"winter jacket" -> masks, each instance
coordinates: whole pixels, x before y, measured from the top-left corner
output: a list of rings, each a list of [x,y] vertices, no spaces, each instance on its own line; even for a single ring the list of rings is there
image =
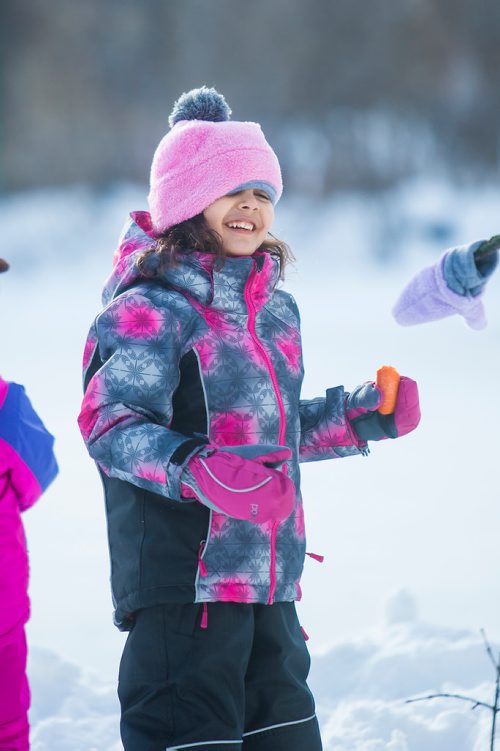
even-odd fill
[[[57,466],[53,451],[54,438],[48,432],[35,412],[22,386],[7,382],[0,378],[0,635],[10,631],[16,624],[25,622],[29,617],[28,580],[28,559],[21,513],[33,505],[57,474]]]
[[[304,523],[298,463],[361,453],[345,418],[345,393],[343,387],[330,388],[322,398],[302,401],[300,393],[303,376],[299,315],[293,296],[276,288],[280,265],[269,253],[257,252],[251,257],[228,257],[222,269],[215,268],[213,255],[196,250],[180,254],[179,263],[158,273],[153,282],[140,277],[135,259],[154,242],[148,213],[136,211],[127,222],[103,296],[104,308],[91,327],[84,355],[85,395],[78,423],[90,454],[100,469],[105,492],[116,624],[126,630],[135,610],[159,603],[230,601],[261,604],[298,599],[305,551]],[[297,488],[295,511],[284,522],[258,525],[228,517],[181,497],[180,478],[183,468],[202,443],[208,442],[216,446],[260,443],[290,446],[294,455],[285,468]]]

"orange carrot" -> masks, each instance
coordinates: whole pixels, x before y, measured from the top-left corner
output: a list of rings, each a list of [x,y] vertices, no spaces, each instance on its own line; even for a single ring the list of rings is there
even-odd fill
[[[395,410],[397,398],[400,379],[400,375],[396,369],[390,366],[383,366],[377,370],[376,383],[382,392],[383,396],[382,402],[378,409],[381,414],[392,414]]]

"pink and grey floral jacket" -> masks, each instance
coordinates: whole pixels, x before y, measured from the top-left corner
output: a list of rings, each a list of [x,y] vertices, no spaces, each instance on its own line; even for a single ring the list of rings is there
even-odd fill
[[[126,224],[103,297],[104,307],[91,326],[84,357],[85,396],[78,422],[85,442],[102,475],[106,501],[116,624],[128,629],[135,610],[160,603],[230,601],[259,604],[299,599],[305,548],[303,508],[300,490],[299,463],[360,453],[345,417],[345,393],[342,386],[328,389],[325,396],[311,400],[300,399],[303,372],[299,315],[293,296],[278,288],[279,262],[268,253],[257,252],[251,257],[230,257],[218,271],[212,255],[195,250],[183,253],[177,265],[158,272],[154,280],[145,280],[137,270],[136,258],[154,242],[148,213],[135,212]],[[220,446],[258,443],[289,446],[294,453],[286,468],[297,488],[296,508],[289,518],[278,524],[257,525],[228,517],[181,497],[180,478],[183,468],[202,442]]]

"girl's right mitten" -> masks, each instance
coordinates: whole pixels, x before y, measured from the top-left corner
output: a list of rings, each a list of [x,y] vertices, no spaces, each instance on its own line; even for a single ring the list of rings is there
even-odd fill
[[[294,509],[296,493],[294,482],[281,471],[275,468],[293,456],[291,450],[285,447],[261,446],[248,446],[215,448],[211,446],[205,447],[192,457],[183,471],[181,479],[182,497],[187,498],[195,498],[207,507],[234,518],[259,523],[285,520]],[[240,456],[236,451],[251,457]]]

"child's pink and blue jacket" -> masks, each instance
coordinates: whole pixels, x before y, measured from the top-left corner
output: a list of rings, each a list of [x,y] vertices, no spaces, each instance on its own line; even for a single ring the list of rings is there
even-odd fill
[[[135,610],[162,603],[231,601],[243,603],[267,603],[300,599],[300,581],[305,555],[305,532],[298,463],[362,453],[345,417],[345,393],[342,386],[328,389],[325,396],[310,400],[300,399],[303,370],[299,315],[295,301],[289,293],[277,288],[279,261],[268,253],[258,251],[251,257],[227,257],[222,269],[216,269],[214,255],[195,250],[179,254],[179,263],[158,271],[154,280],[142,278],[136,266],[137,257],[155,243],[148,212],[134,212],[126,223],[103,296],[104,307],[91,326],[84,354],[84,399],[78,423],[91,457],[96,461],[104,484],[116,625],[129,629]],[[287,445],[294,453],[286,468],[297,489],[295,510],[285,522],[259,525],[229,517],[181,497],[180,480],[184,466],[206,441],[216,446],[256,444]]]
[[[26,622],[29,616],[28,581],[28,557],[21,513],[33,505],[56,476],[58,469],[53,450],[54,438],[46,429],[30,403],[23,387],[15,383],[8,383],[0,377],[0,634],[5,634],[19,624]]]

